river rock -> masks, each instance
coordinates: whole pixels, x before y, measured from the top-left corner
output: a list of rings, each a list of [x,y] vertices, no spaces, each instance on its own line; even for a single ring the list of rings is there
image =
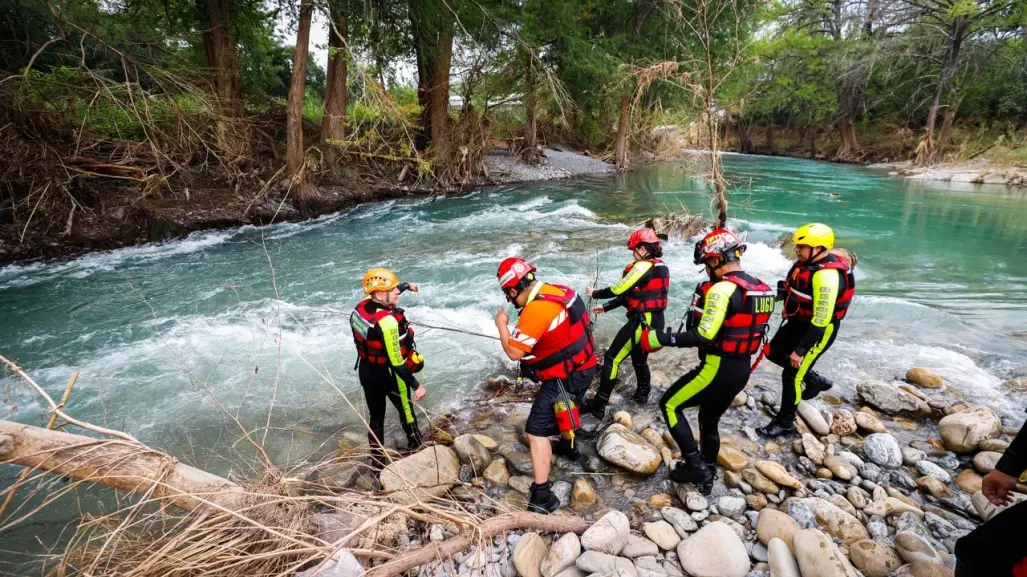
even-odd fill
[[[805,422],[811,431],[821,436],[831,433],[830,426],[820,410],[812,404],[806,401],[800,401],[797,410],[798,414]]]
[[[857,468],[840,456],[833,455],[826,458],[824,464],[832,473],[835,476],[842,480],[849,481],[859,474]]]
[[[661,463],[661,456],[659,450],[648,442],[640,435],[632,431],[620,423],[614,423],[602,431],[597,442],[597,450],[600,456],[607,461],[636,473],[644,475],[650,475],[658,469]]]
[[[799,530],[799,527],[795,520],[787,514],[774,509],[765,508],[760,511],[756,525],[756,534],[762,544],[767,545],[774,539],[778,539],[782,541],[790,548],[792,545],[792,538],[795,532]]]
[[[857,423],[852,413],[845,409],[839,409],[832,414],[831,421],[830,432],[840,437],[852,435],[857,431]]]
[[[854,508],[861,510],[867,505],[867,496],[864,490],[863,491],[860,487],[850,486],[846,493],[846,498]]]
[[[689,510],[698,512],[707,509],[709,505],[707,500],[701,493],[694,491],[686,491],[681,499]]]
[[[594,489],[590,481],[583,477],[579,477],[574,483],[572,489],[571,500],[572,508],[576,510],[582,510],[592,506],[596,503],[597,497]]]
[[[583,533],[580,540],[583,548],[589,551],[596,551],[613,555],[619,554],[626,544],[630,535],[629,521],[626,515],[619,511],[615,510],[607,513],[597,521]]]
[[[761,493],[754,493],[745,496],[745,500],[749,508],[756,512],[760,511],[767,506],[768,502],[767,498]]]
[[[887,433],[875,433],[865,437],[863,448],[864,453],[869,460],[880,466],[888,468],[897,468],[902,466],[903,461],[901,449],[898,443],[893,436]]]
[[[863,511],[868,515],[876,515],[882,517],[887,517],[893,515],[900,515],[909,511],[922,519],[925,513],[922,510],[899,499],[894,497],[888,497],[882,500],[874,502],[865,507]]]
[[[924,492],[939,500],[944,499],[951,498],[953,495],[952,491],[941,481],[934,477],[929,475],[925,475],[916,479],[916,483],[919,489]]]
[[[927,416],[931,415],[931,410],[925,401],[903,390],[885,383],[876,381],[863,381],[857,385],[857,392],[861,400],[866,403],[886,414],[893,415],[918,416]]]
[[[1001,453],[990,451],[982,451],[974,456],[973,461],[974,468],[983,475],[992,471],[995,467],[1002,455]]]
[[[971,499],[972,505],[980,517],[986,521],[990,520],[994,516],[1010,507],[1025,501],[1027,501],[1027,496],[1022,493],[1010,491],[1009,495],[1012,500],[1010,503],[999,506],[991,504],[981,492],[974,493]]]
[[[736,472],[741,470],[748,464],[749,460],[748,456],[741,451],[733,447],[726,445],[722,445],[717,456],[717,462],[727,470]]]
[[[585,551],[582,555],[575,560],[575,565],[580,569],[588,574],[598,573],[601,574],[607,574],[619,570],[623,571],[632,576],[637,577],[637,571],[633,563],[630,559],[596,551]]]
[[[767,546],[768,550],[768,561],[770,568],[772,577],[802,577],[793,553],[789,545],[785,543],[782,539],[773,538]]]
[[[483,477],[489,482],[499,486],[503,486],[507,484],[510,478],[510,475],[504,462],[500,460],[494,460],[484,469]]]
[[[900,531],[895,536],[894,542],[896,550],[903,560],[909,563],[926,563],[940,565],[944,564],[942,557],[934,547],[924,538],[912,532],[904,531]]]
[[[903,464],[907,466],[916,466],[921,461],[927,458],[927,456],[925,452],[910,446],[902,447]]]
[[[513,557],[513,562],[518,574],[522,577],[541,577],[541,567],[543,560],[547,558],[548,551],[544,541],[537,533],[529,532],[522,535],[514,550]]]
[[[817,521],[810,504],[800,499],[791,499],[786,502],[787,513],[797,524],[799,529],[813,528],[817,527]]]
[[[830,502],[852,516],[857,516],[857,509],[848,501],[846,497],[840,494],[833,494],[828,497],[828,501]]]
[[[673,497],[666,493],[658,493],[650,496],[648,502],[648,504],[651,509],[658,510],[671,505],[673,502]]]
[[[971,494],[978,492],[982,490],[983,477],[975,471],[971,469],[965,469],[958,474],[955,479],[955,483],[964,491]]]
[[[487,450],[492,451],[498,449],[498,444],[495,440],[488,436],[483,434],[472,434],[471,436],[473,437],[487,449]]]
[[[668,562],[662,563],[654,556],[645,556],[634,559],[634,564],[639,577],[682,577],[683,575],[675,563]]]
[[[554,541],[542,563],[540,569],[542,577],[553,577],[568,568],[575,566],[575,560],[581,555],[581,547],[580,540],[575,533],[568,533]]]
[[[825,499],[815,497],[801,500],[811,507],[818,525],[825,529],[831,536],[841,539],[844,543],[849,544],[870,537],[866,529],[857,518]]]
[[[523,451],[511,450],[500,452],[507,463],[508,467],[521,474],[526,475],[533,475],[533,466],[531,462],[531,457],[529,453]]]
[[[905,375],[905,380],[919,387],[933,389],[940,388],[945,385],[942,377],[930,369],[918,367],[908,369]]]
[[[1003,382],[1002,385],[1007,388],[1014,390],[1027,391],[1027,378],[1022,378],[1018,379],[1010,379]]]
[[[523,494],[528,495],[534,478],[522,475],[517,475],[510,478],[508,482],[510,487]]]
[[[665,507],[660,511],[663,518],[672,525],[679,536],[683,539],[688,537],[690,533],[696,531],[698,528],[696,521],[684,510],[674,507]]]
[[[784,466],[779,463],[772,461],[762,460],[755,463],[757,470],[776,484],[797,489],[801,488],[802,484],[790,474]]]
[[[650,427],[646,427],[641,433],[642,437],[648,442],[662,452],[662,449],[667,447],[667,446],[661,435],[656,431]]]
[[[756,469],[752,468],[742,469],[741,473],[744,481],[750,485],[755,490],[763,493],[772,494],[776,494],[780,491],[780,487]]]
[[[815,436],[810,433],[804,433],[801,438],[802,445],[805,455],[818,465],[822,465],[826,456],[826,448]]]
[[[899,568],[903,563],[902,559],[894,548],[888,544],[867,539],[849,545],[849,555],[853,565],[864,573],[865,577],[887,577],[889,573]]]
[[[614,413],[612,418],[612,422],[623,425],[625,428],[632,429],[632,416],[626,411],[618,411]]]
[[[873,433],[884,433],[888,432],[886,426],[874,415],[868,412],[862,411],[858,411],[853,415],[858,428]]]
[[[973,406],[963,411],[946,416],[939,423],[939,428],[942,439],[946,448],[957,453],[969,453],[975,451],[980,441],[997,437],[1002,429],[1001,421],[992,409],[982,406]]]
[[[659,555],[659,547],[652,541],[646,538],[630,534],[626,544],[619,554],[621,556],[633,559],[639,557]]]
[[[1009,446],[1009,442],[1005,440],[995,438],[997,439],[985,439],[979,443],[978,448],[981,451],[992,451],[1000,453],[1004,453]]]
[[[476,476],[480,476],[492,461],[492,456],[486,447],[477,439],[473,435],[465,434],[455,438],[453,442],[453,447],[461,461],[471,466]]]
[[[411,503],[419,498],[426,499],[440,495],[459,482],[460,461],[456,452],[449,447],[442,445],[436,445],[422,449],[414,454],[391,463],[381,470],[379,478],[383,490],[391,493],[390,498],[399,503]]]
[[[677,548],[678,558],[685,572],[694,577],[745,577],[751,566],[748,553],[743,542],[733,530],[726,523],[718,521],[711,523],[680,543]]]
[[[727,517],[735,517],[744,512],[747,506],[745,499],[741,497],[731,496],[721,496],[717,502],[717,509],[720,514]]]
[[[856,571],[827,535],[816,529],[805,529],[797,532],[794,538],[794,548],[798,566],[803,577],[858,577]]]
[[[674,550],[680,542],[681,538],[673,526],[666,521],[662,520],[650,523],[645,523],[643,527],[643,533],[662,550]]]

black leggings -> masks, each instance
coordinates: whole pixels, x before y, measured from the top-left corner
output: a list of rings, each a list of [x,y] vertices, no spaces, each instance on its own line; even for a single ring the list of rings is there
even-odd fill
[[[955,548],[957,560],[956,577],[994,576],[999,577],[1008,577],[1013,575],[1013,568],[1019,564],[1023,566],[1019,575],[1027,574],[1027,533],[1024,528],[1027,524],[1027,502],[1022,502],[1005,510],[957,541]]]
[[[782,400],[778,418],[783,422],[794,420],[797,405],[801,399],[803,382],[821,357],[833,344],[840,328],[840,321],[836,320],[827,326],[821,340],[810,348],[807,352],[799,369],[792,368],[789,358],[810,326],[808,321],[787,320],[780,328],[771,340],[768,360],[782,367]]]
[[[684,455],[695,455],[700,450],[685,414],[685,408],[698,406],[702,459],[711,464],[715,462],[720,448],[719,421],[737,394],[745,388],[750,375],[750,356],[721,356],[706,354],[699,365],[674,382],[661,398],[660,407],[671,434]]]
[[[663,311],[633,314],[617,333],[605,354],[599,387],[595,398],[604,403],[608,401],[615,385],[621,363],[629,356],[635,372],[638,392],[648,394],[650,387],[651,379],[650,370],[647,362],[648,354],[638,345],[643,326],[647,326],[655,330],[663,330],[665,324]]]
[[[384,446],[384,424],[386,409],[386,399],[392,402],[400,416],[400,421],[408,441],[408,448],[417,448],[421,442],[421,436],[411,400],[413,393],[402,379],[394,374],[388,367],[360,362],[358,373],[369,411],[369,429],[368,437],[372,450],[379,449],[378,445]]]

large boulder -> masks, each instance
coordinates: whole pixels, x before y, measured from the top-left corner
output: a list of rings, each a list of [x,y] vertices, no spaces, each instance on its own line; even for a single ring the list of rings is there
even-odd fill
[[[830,426],[819,409],[807,401],[800,401],[797,410],[799,415],[807,425],[809,429],[818,435],[824,436],[830,433]]]
[[[583,533],[581,537],[581,544],[585,550],[596,551],[613,555],[618,555],[627,543],[630,533],[629,520],[625,514],[617,510],[613,510],[604,515]]]
[[[660,466],[662,460],[659,450],[648,442],[641,436],[619,423],[614,423],[602,431],[597,442],[597,450],[600,456],[607,461],[636,473],[644,475],[649,475],[655,472]]]
[[[515,548],[513,555],[513,562],[518,574],[522,577],[541,577],[541,566],[547,555],[547,548],[542,538],[537,533],[529,532],[522,535]]]
[[[426,499],[440,495],[459,482],[460,461],[456,452],[448,446],[434,445],[423,449],[414,454],[394,462],[383,468],[380,478],[382,489],[390,493],[390,498],[399,503],[413,503],[417,498]]]
[[[775,539],[782,541],[790,548],[792,547],[792,541],[794,533],[799,530],[798,524],[792,517],[785,513],[774,509],[764,508],[759,513],[756,526],[757,537],[759,538],[760,542],[769,547],[770,542]]]
[[[771,540],[768,546],[768,563],[772,577],[801,577],[800,571],[793,553],[788,545],[781,539],[776,538]]]
[[[554,541],[542,563],[540,568],[542,577],[553,577],[567,568],[575,566],[575,560],[581,555],[581,546],[579,538],[575,533],[568,533]]]
[[[903,458],[901,448],[895,438],[891,435],[887,433],[874,433],[866,437],[864,441],[863,448],[864,454],[869,460],[878,465],[887,468],[897,468],[902,466],[903,462]]]
[[[816,498],[809,498],[801,500],[811,507],[818,525],[825,529],[831,536],[841,539],[844,543],[848,544],[861,540],[870,538],[869,533],[856,517],[848,513],[826,499]]]
[[[477,476],[481,475],[492,461],[492,457],[487,448],[476,438],[472,435],[466,434],[455,438],[453,442],[453,447],[462,462],[469,465]]]
[[[857,385],[857,392],[861,400],[884,413],[891,415],[900,415],[917,417],[931,415],[931,409],[925,401],[914,395],[886,383],[875,381],[863,381]]]
[[[805,529],[796,533],[793,539],[797,563],[803,577],[858,577],[858,574],[838,548],[827,535],[817,529]]]
[[[939,423],[940,434],[945,447],[956,453],[973,453],[982,440],[996,438],[1002,430],[1002,424],[995,411],[990,408],[982,406],[972,406],[966,410],[946,416]]]
[[[678,559],[686,573],[694,577],[745,577],[751,566],[748,553],[744,544],[732,528],[723,522],[719,521],[708,524],[677,546]]]

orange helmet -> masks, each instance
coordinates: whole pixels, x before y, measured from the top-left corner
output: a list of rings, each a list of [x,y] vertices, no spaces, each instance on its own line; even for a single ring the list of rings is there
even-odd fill
[[[378,291],[389,291],[398,286],[399,282],[398,278],[393,271],[386,268],[378,267],[367,271],[362,280],[362,284],[365,295],[369,295],[373,292]]]

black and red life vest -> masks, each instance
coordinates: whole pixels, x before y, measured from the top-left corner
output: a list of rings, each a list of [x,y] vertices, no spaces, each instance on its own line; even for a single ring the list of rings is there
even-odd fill
[[[560,285],[547,285],[561,291],[562,294],[546,294],[539,291],[533,299],[558,303],[563,309],[553,320],[547,330],[532,348],[532,355],[523,361],[530,366],[540,381],[556,379],[567,379],[571,373],[595,366],[596,361],[588,311],[584,303],[571,288]]]
[[[812,263],[795,263],[790,270],[786,278],[787,292],[784,303],[783,315],[788,318],[795,318],[809,322],[814,317],[813,302],[813,275],[818,271],[827,269],[840,271],[840,278],[839,291],[832,316],[833,320],[840,320],[844,318],[855,291],[855,280],[851,266],[844,258],[830,252],[826,257],[819,261]]]
[[[668,304],[668,297],[670,280],[669,269],[661,259],[651,259],[652,267],[648,274],[648,280],[644,283],[636,283],[626,294],[625,305],[629,313],[640,313],[660,311],[665,310]],[[626,266],[623,272],[622,277],[627,275],[637,263],[633,262]]]
[[[761,280],[749,275],[741,275],[732,273],[722,279],[736,285],[741,291],[741,309],[729,311],[717,335],[711,344],[702,349],[707,352],[714,351],[719,354],[735,356],[746,356],[758,352],[762,346],[767,330],[767,325],[774,310],[775,292]],[[693,296],[687,325],[689,329],[696,327],[701,321],[703,315],[706,295],[715,282],[707,281],[699,284]]]
[[[389,366],[391,365],[381,332],[377,325],[379,321],[388,316],[394,317],[398,324],[400,351],[407,367],[413,372],[419,372],[424,364],[415,359],[414,332],[406,318],[402,309],[385,307],[367,298],[358,303],[350,316],[350,322],[357,351],[360,359],[372,364]]]

